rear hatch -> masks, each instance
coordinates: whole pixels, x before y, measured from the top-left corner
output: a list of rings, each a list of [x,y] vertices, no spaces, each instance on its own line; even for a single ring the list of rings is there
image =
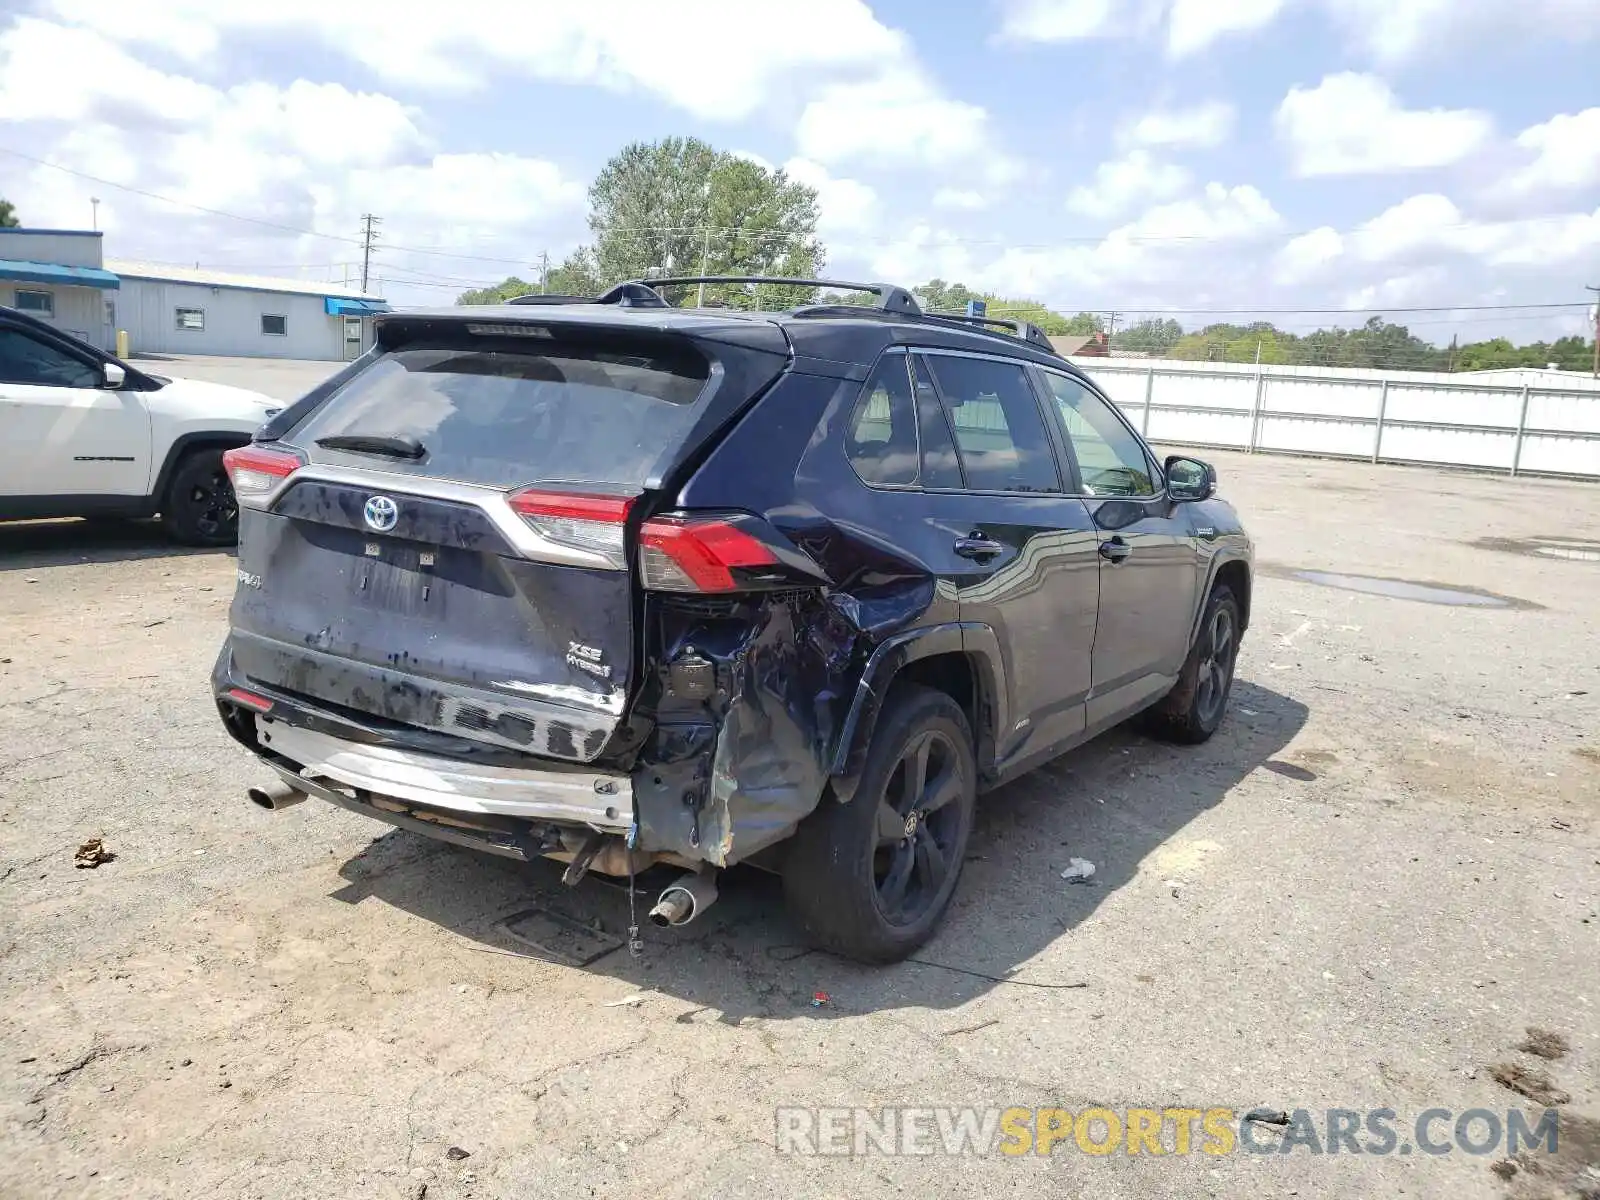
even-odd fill
[[[274,440],[230,453],[230,468],[241,503],[241,537],[230,646],[236,676],[376,728],[407,729],[582,763],[598,757],[628,710],[636,676],[634,550],[639,522],[701,449],[784,370],[788,341],[770,322],[614,313],[608,319],[522,309],[382,319],[376,357]]]

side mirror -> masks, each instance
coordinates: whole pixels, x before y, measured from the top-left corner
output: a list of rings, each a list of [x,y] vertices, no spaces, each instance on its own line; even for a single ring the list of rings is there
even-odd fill
[[[1207,500],[1215,494],[1217,487],[1217,478],[1215,470],[1211,465],[1200,460],[1179,456],[1171,456],[1164,461],[1168,495],[1174,502],[1190,502]]]
[[[120,389],[124,385],[126,378],[126,371],[119,363],[107,362],[102,364],[104,387],[111,390]]]

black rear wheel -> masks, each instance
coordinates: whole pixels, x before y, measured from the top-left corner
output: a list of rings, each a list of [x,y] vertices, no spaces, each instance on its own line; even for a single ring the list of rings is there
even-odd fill
[[[222,462],[222,449],[203,449],[192,452],[180,461],[171,478],[166,493],[161,502],[161,522],[169,536],[182,543],[203,546],[227,546],[237,542],[238,520],[237,501]]]
[[[853,959],[880,963],[901,960],[928,939],[948,906],[960,874],[971,829],[976,789],[976,771],[970,729],[962,709],[946,694],[920,686],[899,689],[881,714],[856,792],[846,805],[827,795],[794,836],[784,870],[784,886],[790,910],[815,945]]]

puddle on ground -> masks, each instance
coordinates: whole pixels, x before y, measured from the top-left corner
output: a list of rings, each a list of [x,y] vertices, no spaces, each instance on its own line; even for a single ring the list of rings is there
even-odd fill
[[[1540,607],[1527,601],[1499,595],[1478,589],[1312,570],[1293,570],[1286,573],[1289,578],[1318,585],[1363,593],[1441,605],[1487,608],[1535,608]]]
[[[1566,538],[1513,539],[1509,538],[1482,538],[1469,543],[1474,547],[1508,553],[1568,561],[1600,563],[1600,542]]]

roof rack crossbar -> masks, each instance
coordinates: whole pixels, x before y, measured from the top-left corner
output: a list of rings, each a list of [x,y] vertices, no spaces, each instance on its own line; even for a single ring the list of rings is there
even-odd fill
[[[905,289],[893,284],[755,275],[706,275],[635,280],[618,287],[642,286],[652,289],[667,286],[710,284],[756,284],[807,287],[866,292],[877,297],[877,308],[882,311],[921,316],[922,310],[914,296]],[[600,302],[607,302],[608,293]]]
[[[1057,352],[1049,337],[1036,325],[1028,321],[975,315],[951,313],[929,313],[924,315],[940,319],[982,326],[993,326],[1012,330],[1021,339],[1055,353]]]

